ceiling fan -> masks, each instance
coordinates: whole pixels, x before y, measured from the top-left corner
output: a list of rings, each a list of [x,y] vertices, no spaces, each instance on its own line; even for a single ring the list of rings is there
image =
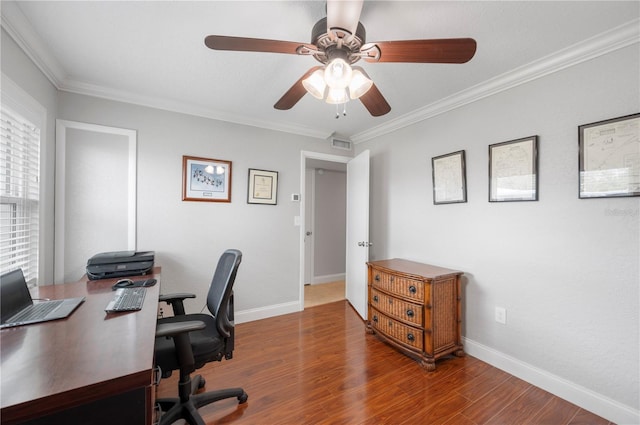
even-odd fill
[[[352,99],[359,99],[372,116],[382,116],[390,111],[391,107],[373,82],[362,68],[352,65],[362,59],[368,62],[445,63],[465,63],[474,56],[476,49],[476,41],[470,38],[388,41],[367,43],[365,28],[359,21],[363,0],[346,1],[342,0],[327,0],[327,17],[323,18],[314,25],[310,43],[215,35],[210,35],[205,38],[205,46],[215,50],[265,52],[304,55],[311,55],[324,66],[311,67],[273,106],[280,110],[289,110],[308,92],[317,98],[332,104],[343,104]]]

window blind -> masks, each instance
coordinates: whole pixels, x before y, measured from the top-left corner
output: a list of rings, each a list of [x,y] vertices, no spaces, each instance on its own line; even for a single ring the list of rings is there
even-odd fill
[[[29,285],[34,287],[38,282],[39,201],[40,129],[26,119],[3,105],[0,112],[0,269],[2,273],[21,268]]]

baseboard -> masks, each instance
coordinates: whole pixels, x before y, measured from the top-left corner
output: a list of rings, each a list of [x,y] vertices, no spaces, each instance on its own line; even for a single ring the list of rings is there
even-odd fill
[[[345,280],[345,273],[338,273],[340,274],[335,274],[319,276],[314,276],[311,284],[320,284],[333,282],[338,281]]]
[[[285,303],[268,306],[260,308],[239,311],[235,311],[234,318],[235,323],[243,323],[291,313],[303,310],[303,308],[298,300],[294,302]]]
[[[487,363],[555,395],[619,425],[640,424],[640,412],[630,407],[562,378],[467,338],[463,338],[465,352]]]

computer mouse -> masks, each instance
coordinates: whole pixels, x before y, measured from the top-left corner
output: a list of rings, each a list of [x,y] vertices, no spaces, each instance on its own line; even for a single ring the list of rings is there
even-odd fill
[[[148,287],[152,286],[156,284],[157,280],[153,278],[151,278],[146,280],[145,280],[142,286],[144,287]]]
[[[112,289],[114,290],[120,288],[125,288],[134,286],[134,282],[130,279],[122,279],[115,282],[117,283],[113,285]]]

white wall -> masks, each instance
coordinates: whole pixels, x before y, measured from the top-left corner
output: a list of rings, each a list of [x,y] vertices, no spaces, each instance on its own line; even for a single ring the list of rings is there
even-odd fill
[[[294,226],[294,217],[300,214],[299,203],[290,201],[290,194],[300,192],[300,150],[327,152],[331,150],[325,141],[111,101],[62,92],[60,92],[59,118],[138,130],[138,221],[137,237],[139,250],[156,250],[156,262],[163,267],[162,278],[163,292],[183,291],[196,293],[201,301],[189,307],[190,311],[200,311],[205,300],[204,296],[218,257],[225,248],[239,248],[244,254],[235,289],[235,305],[239,321],[300,309],[299,290],[299,227]],[[232,161],[232,203],[182,202],[182,155],[187,155]],[[278,206],[247,204],[247,180],[248,168],[279,171]]]
[[[370,149],[372,154],[371,221],[372,259],[401,257],[465,271],[463,332],[468,352],[507,369],[619,423],[639,423],[639,295],[640,197],[578,200],[578,125],[640,112],[638,49],[635,45],[498,94],[357,146],[357,150]],[[539,135],[539,202],[488,203],[488,145],[533,135]],[[466,149],[468,203],[433,206],[431,167],[431,157]],[[507,308],[507,326],[494,322],[494,306]]]
[[[42,250],[45,267],[42,282],[53,283],[54,240],[55,120],[60,119],[138,130],[138,197],[137,238],[139,250],[156,250],[156,262],[163,267],[162,279],[164,292],[177,291],[195,292],[202,301],[218,257],[225,248],[239,248],[245,253],[235,287],[236,321],[251,320],[301,309],[300,286],[299,227],[294,226],[294,217],[300,214],[300,203],[290,201],[290,193],[300,193],[300,150],[345,155],[344,151],[332,149],[326,141],[144,107],[58,91],[3,29],[2,34],[2,71],[47,109],[47,125],[43,132],[42,160],[44,233],[45,239]],[[185,202],[181,201],[182,169],[182,155],[199,156],[232,161],[232,203]],[[277,206],[246,204],[248,167],[279,171],[278,202]],[[190,311],[200,311],[203,304],[188,306]]]

